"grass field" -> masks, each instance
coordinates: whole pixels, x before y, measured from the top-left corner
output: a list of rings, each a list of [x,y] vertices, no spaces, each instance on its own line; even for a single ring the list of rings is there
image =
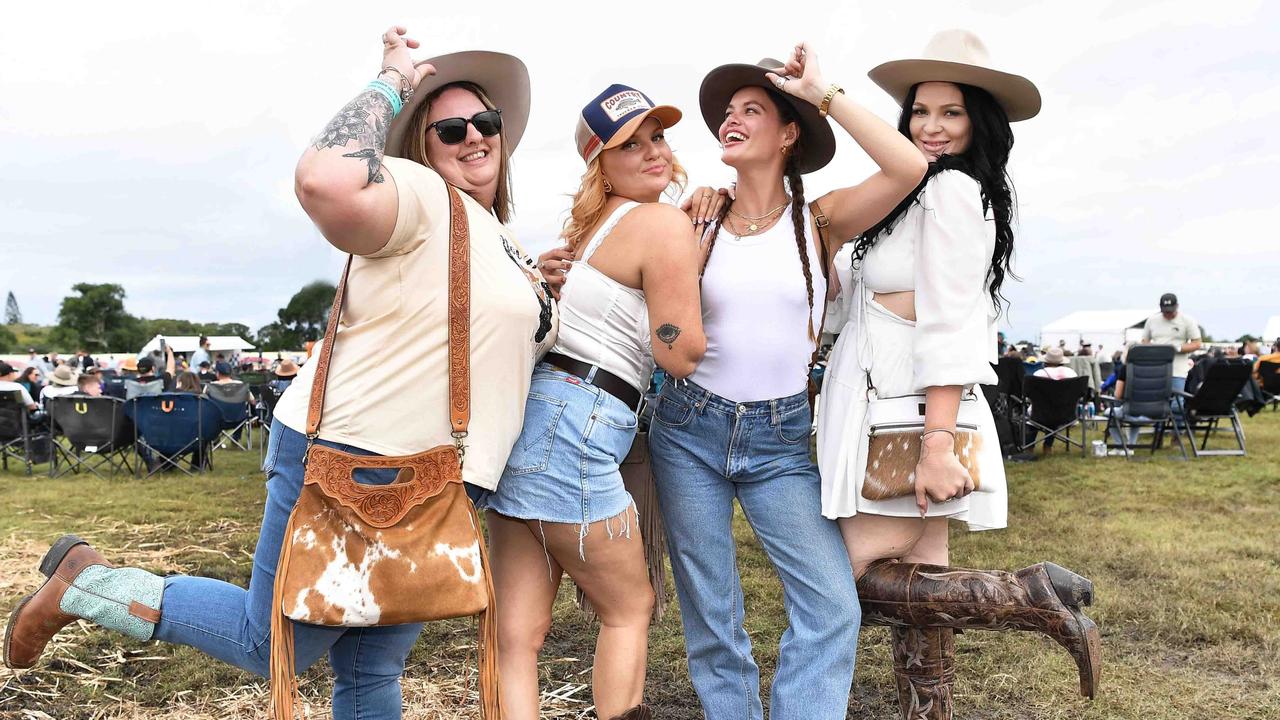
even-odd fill
[[[1165,452],[1143,462],[1056,453],[1044,461],[1009,466],[1010,529],[974,535],[952,525],[952,558],[955,565],[1013,569],[1049,558],[1095,580],[1098,598],[1090,612],[1103,632],[1104,662],[1100,697],[1091,703],[1077,696],[1074,663],[1050,640],[1032,634],[968,632],[958,637],[957,718],[1131,720],[1161,718],[1256,720],[1280,717],[1280,415],[1267,411],[1246,421],[1249,458],[1210,458],[1184,463]],[[64,532],[75,532],[96,543],[116,564],[133,564],[161,573],[186,572],[247,584],[264,493],[256,453],[217,452],[217,472],[197,478],[169,475],[148,480],[0,475],[0,603],[4,613],[42,579],[35,568],[48,543]],[[135,643],[82,623],[60,633],[42,665],[22,674],[0,669],[0,717],[30,720],[96,718],[204,718],[226,720],[264,716],[265,683],[183,648]],[[406,679],[406,718],[473,718],[474,654],[472,625],[459,621],[429,625],[413,653]],[[590,717],[589,673],[594,631],[575,611],[567,590],[563,589],[544,657],[545,718]],[[740,515],[737,526],[750,632],[768,684],[784,617],[778,581]],[[686,671],[678,614],[673,608],[652,631],[648,696],[662,720],[690,720],[701,717]],[[848,718],[896,717],[886,630],[864,629]],[[316,717],[326,718],[327,666],[307,673],[303,687]]]

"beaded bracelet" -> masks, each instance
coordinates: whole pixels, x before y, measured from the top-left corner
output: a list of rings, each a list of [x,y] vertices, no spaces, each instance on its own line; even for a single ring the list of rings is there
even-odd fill
[[[368,84],[366,89],[377,91],[386,98],[392,107],[393,113],[393,117],[399,114],[402,108],[402,102],[398,93],[389,83],[379,79],[375,79]]]

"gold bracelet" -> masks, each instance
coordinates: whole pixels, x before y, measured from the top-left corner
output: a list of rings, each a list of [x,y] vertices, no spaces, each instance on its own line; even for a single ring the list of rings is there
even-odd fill
[[[820,117],[826,117],[828,114],[829,106],[836,94],[845,94],[845,90],[838,85],[833,83],[828,89],[821,102],[818,107]]]
[[[952,436],[953,440],[956,436],[956,432],[954,430],[943,428],[935,428],[930,430],[924,431],[921,436],[922,440],[929,435],[935,433],[946,433]]]

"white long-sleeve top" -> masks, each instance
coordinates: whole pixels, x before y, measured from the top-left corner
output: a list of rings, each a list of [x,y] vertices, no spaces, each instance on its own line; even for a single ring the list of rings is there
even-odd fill
[[[988,291],[988,275],[995,246],[995,223],[983,208],[980,183],[959,170],[946,170],[933,177],[891,232],[883,233],[862,262],[862,280],[870,293],[887,293],[914,290],[916,320],[912,346],[913,379],[917,392],[932,386],[993,384],[997,381],[990,364],[997,361],[997,311]],[[854,291],[853,282],[844,285],[848,292]]]

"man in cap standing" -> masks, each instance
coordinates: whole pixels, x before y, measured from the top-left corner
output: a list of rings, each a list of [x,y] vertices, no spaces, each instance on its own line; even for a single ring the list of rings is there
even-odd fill
[[[1200,327],[1193,317],[1179,311],[1179,304],[1176,295],[1172,293],[1165,293],[1160,297],[1159,304],[1160,312],[1149,317],[1145,322],[1142,339],[1143,343],[1165,344],[1175,347],[1175,356],[1173,366],[1173,389],[1176,393],[1184,390],[1190,366],[1190,354],[1202,347]],[[1181,403],[1178,399],[1174,404],[1175,420],[1181,426]]]

